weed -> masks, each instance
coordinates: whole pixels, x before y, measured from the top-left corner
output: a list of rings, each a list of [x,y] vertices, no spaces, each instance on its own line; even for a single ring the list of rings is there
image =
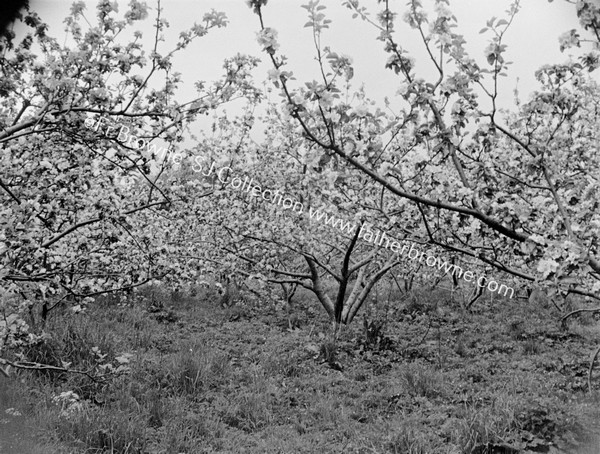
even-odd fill
[[[229,361],[227,355],[216,351],[208,351],[202,346],[193,344],[190,346],[183,346],[180,352],[172,362],[168,372],[171,384],[176,393],[183,394],[196,395],[207,389],[213,388],[217,388],[222,384],[226,382],[230,374]]]
[[[386,452],[397,454],[426,454],[429,452],[427,446],[426,439],[420,434],[412,428],[400,428],[392,437],[392,438],[386,445]]]
[[[271,357],[262,362],[264,371],[266,375],[271,376],[282,375],[288,378],[299,377],[302,373],[302,369],[300,366],[300,359],[295,355],[283,355],[279,356]]]
[[[320,347],[320,357],[326,362],[331,365],[335,363],[337,358],[337,345],[335,341],[329,340],[324,340]]]
[[[343,427],[347,427],[351,414],[347,409],[345,404],[341,399],[334,395],[330,391],[320,392],[315,395],[310,410],[310,418],[315,426],[332,429]]]
[[[525,334],[524,321],[520,319],[513,319],[508,323],[507,327],[507,331],[510,337],[514,340],[521,340]]]
[[[455,353],[460,356],[463,357],[467,356],[468,352],[466,344],[465,336],[461,334],[457,339],[456,342],[454,349]]]
[[[273,421],[274,417],[270,407],[271,398],[263,393],[249,392],[245,392],[239,396],[228,406],[222,415],[222,420],[229,426],[249,432],[254,432],[268,425]]]
[[[369,374],[365,371],[357,371],[354,376],[354,380],[358,382],[366,382],[369,378]]]
[[[401,370],[401,378],[403,382],[404,388],[409,395],[431,398],[439,396],[443,393],[442,380],[438,372],[433,367],[417,363],[415,364],[408,364]]]
[[[516,417],[521,428],[543,439],[552,440],[556,434],[561,432],[561,429],[564,429],[566,417],[560,410],[553,405],[544,404],[535,402],[526,402],[518,413]]]
[[[523,343],[523,350],[524,354],[529,355],[534,355],[539,353],[540,351],[540,341],[537,339],[530,339],[532,338],[525,340]]]
[[[222,452],[222,440],[225,431],[224,424],[210,415],[191,410],[184,399],[176,399],[169,404],[173,410],[171,417],[156,434],[156,445],[151,452],[182,453],[195,453]]]
[[[158,428],[164,425],[164,423],[167,417],[167,413],[165,403],[160,394],[157,390],[150,390],[148,393],[148,401],[149,405],[148,412],[148,425],[153,428]]]
[[[457,424],[456,430],[452,434],[453,441],[459,448],[461,453],[470,454],[475,448],[498,442],[505,440],[512,430],[518,427],[518,423],[516,419],[513,402],[505,400],[494,401],[491,407],[479,407],[472,405],[465,407]]]

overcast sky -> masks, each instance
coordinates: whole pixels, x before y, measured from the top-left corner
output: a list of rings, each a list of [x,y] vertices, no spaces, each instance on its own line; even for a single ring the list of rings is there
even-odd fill
[[[260,56],[265,62],[256,72],[256,80],[262,80],[270,67],[254,38],[259,25],[257,18],[247,6],[245,0],[162,0],[164,15],[171,24],[167,37],[172,43],[181,30],[191,27],[195,21],[200,22],[204,13],[214,8],[225,12],[230,22],[228,28],[216,30],[192,45],[175,59],[175,69],[183,74],[188,91],[195,80],[213,80],[222,72],[222,60],[239,52]],[[507,107],[511,105],[517,77],[520,92],[523,97],[535,87],[534,71],[545,63],[566,61],[568,55],[559,53],[558,35],[577,25],[574,7],[563,0],[522,0],[523,6],[506,38],[509,49],[507,59],[515,62],[508,78],[502,80],[502,104]],[[351,12],[337,0],[322,0],[327,7],[326,13],[333,23],[323,35],[322,42],[337,52],[353,56],[355,67],[355,85],[364,84],[370,97],[380,100],[393,94],[398,84],[398,78],[384,67],[387,58],[383,51],[381,42],[374,40],[378,32],[370,25],[351,17]],[[289,57],[289,69],[295,73],[299,83],[318,78],[310,29],[303,27],[307,20],[306,10],[300,7],[306,0],[271,0],[263,11],[266,25],[279,30],[280,52]],[[455,0],[450,4],[459,22],[459,32],[465,36],[469,53],[483,63],[483,51],[487,44],[487,37],[478,33],[491,16],[503,17],[510,3],[506,0]],[[31,5],[51,27],[51,34],[59,38],[64,37],[62,20],[68,13],[71,2],[66,0],[31,0]],[[428,69],[422,52],[423,48],[413,30],[403,23],[398,27],[400,44],[409,49],[417,61],[422,76],[427,77]],[[139,26],[147,38],[151,38],[151,23],[149,19],[145,25]],[[86,0],[88,16],[94,16],[95,0]],[[405,9],[406,0],[391,3],[401,14]],[[376,6],[375,0],[362,0],[362,4]],[[118,3],[124,10],[128,2],[122,0]],[[157,5],[149,0],[148,5]]]

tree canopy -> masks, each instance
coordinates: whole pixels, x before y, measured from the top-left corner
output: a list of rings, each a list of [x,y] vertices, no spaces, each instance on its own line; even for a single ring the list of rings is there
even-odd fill
[[[299,81],[277,38],[277,24],[266,23],[267,0],[247,1],[256,16],[257,39],[272,67],[265,77],[266,91],[251,76],[260,56],[237,55],[224,61],[222,77],[211,84],[197,82],[195,97],[180,101],[181,76],[172,65],[173,56],[228,21],[223,12],[209,11],[168,50],[161,44],[167,24],[159,6],[154,18],[154,45],[144,49],[136,23],[148,19],[149,9],[143,2],[133,0],[121,15],[115,3],[103,0],[97,3],[94,21],[87,15],[84,2],[75,2],[65,23],[70,37],[66,45],[47,35],[47,27],[33,10],[23,16],[29,32],[19,39],[11,32],[1,38],[0,125],[0,291],[2,313],[0,349],[39,340],[48,314],[64,305],[80,310],[103,293],[129,290],[154,281],[178,288],[207,273],[232,273],[257,282],[265,295],[277,284],[287,292],[299,285],[313,292],[335,327],[350,323],[377,282],[393,270],[414,275],[422,265],[360,239],[361,230],[376,229],[393,240],[404,241],[512,289],[530,282],[545,289],[549,297],[572,294],[598,300],[600,287],[599,141],[599,86],[590,75],[598,66],[600,10],[591,0],[572,1],[581,28],[564,32],[558,44],[562,50],[575,46],[585,49],[580,59],[542,66],[536,73],[537,91],[508,110],[498,108],[499,80],[511,70],[505,38],[519,10],[519,1],[513,2],[502,18],[489,18],[480,35],[489,41],[482,59],[469,55],[449,1],[412,1],[397,11],[385,0],[375,6],[354,0],[342,2],[354,18],[374,26],[388,59],[380,63],[398,78],[389,99],[378,105],[354,77],[353,59],[324,44],[335,22],[328,18],[325,4],[312,0],[305,5],[318,69],[313,80]],[[284,193],[305,208],[300,214],[258,197],[264,188]],[[403,26],[417,31],[424,55],[410,55],[397,37]],[[257,192],[231,190],[232,177],[249,178],[262,186]],[[213,125],[190,139],[193,122],[202,114],[212,114]],[[415,59],[427,58],[437,71],[427,80],[415,70]],[[334,222],[316,222],[311,213],[318,209],[355,228],[335,228]],[[244,108],[233,114],[218,108],[233,99],[245,99]],[[227,168],[227,174],[207,174],[210,167]],[[259,138],[251,132],[263,128]]]

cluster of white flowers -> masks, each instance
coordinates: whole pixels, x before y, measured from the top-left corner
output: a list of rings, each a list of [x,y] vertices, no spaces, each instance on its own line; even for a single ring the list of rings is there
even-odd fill
[[[5,413],[11,416],[16,416],[14,417],[22,416],[22,413],[16,409],[11,407],[12,408],[7,408],[5,411]]]
[[[84,402],[81,401],[80,396],[72,391],[66,391],[52,397],[52,401],[61,408],[60,416],[68,418],[74,414],[79,412],[84,409]]]
[[[277,31],[269,27],[264,28],[264,29],[257,33],[257,40],[259,44],[266,51],[272,55],[279,47],[277,40]]]

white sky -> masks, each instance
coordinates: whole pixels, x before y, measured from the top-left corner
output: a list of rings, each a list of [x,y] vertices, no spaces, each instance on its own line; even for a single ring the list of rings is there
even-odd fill
[[[239,52],[261,57],[263,63],[255,73],[256,80],[263,80],[271,66],[256,42],[255,34],[259,26],[257,18],[243,0],[162,0],[164,15],[171,24],[166,41],[174,40],[182,29],[191,27],[195,21],[200,23],[204,13],[214,8],[225,12],[230,22],[226,28],[213,31],[193,44],[175,59],[173,68],[183,74],[185,89],[193,97],[192,84],[197,80],[211,80],[221,75],[223,59]],[[557,0],[550,4],[547,0],[522,0],[522,7],[506,38],[509,51],[506,59],[514,61],[508,77],[502,79],[500,103],[506,107],[511,105],[517,76],[521,98],[535,87],[534,72],[541,64],[566,61],[568,55],[559,53],[557,36],[577,25],[574,7],[563,0]],[[374,39],[377,33],[372,26],[350,16],[351,12],[341,5],[341,0],[321,0],[327,7],[325,13],[333,22],[322,38],[322,43],[337,52],[349,55],[353,58],[355,67],[354,83],[357,87],[364,82],[368,97],[380,100],[385,96],[393,96],[399,81],[391,71],[384,68],[387,57],[382,49],[382,43]],[[271,0],[264,10],[265,24],[279,31],[280,52],[289,58],[288,70],[292,70],[300,83],[318,78],[318,69],[315,62],[311,30],[303,27],[307,19],[307,11],[299,6],[308,0]],[[484,66],[483,51],[487,44],[485,36],[478,33],[491,16],[503,17],[511,1],[503,0],[453,0],[450,7],[459,20],[459,32],[465,36],[468,52]],[[31,6],[50,26],[50,34],[58,38],[64,37],[62,19],[68,14],[71,0],[31,0]],[[399,22],[400,44],[406,47],[416,59],[421,76],[427,77],[428,71],[418,38],[406,24]],[[149,40],[152,35],[151,20],[138,27]],[[405,9],[406,0],[391,2],[401,14]],[[86,0],[89,17],[94,15],[95,0]],[[376,7],[376,0],[361,0],[363,5]],[[120,0],[119,4],[124,11],[128,2]],[[172,47],[163,42],[164,50]],[[148,5],[155,5],[154,1],[148,1]]]

